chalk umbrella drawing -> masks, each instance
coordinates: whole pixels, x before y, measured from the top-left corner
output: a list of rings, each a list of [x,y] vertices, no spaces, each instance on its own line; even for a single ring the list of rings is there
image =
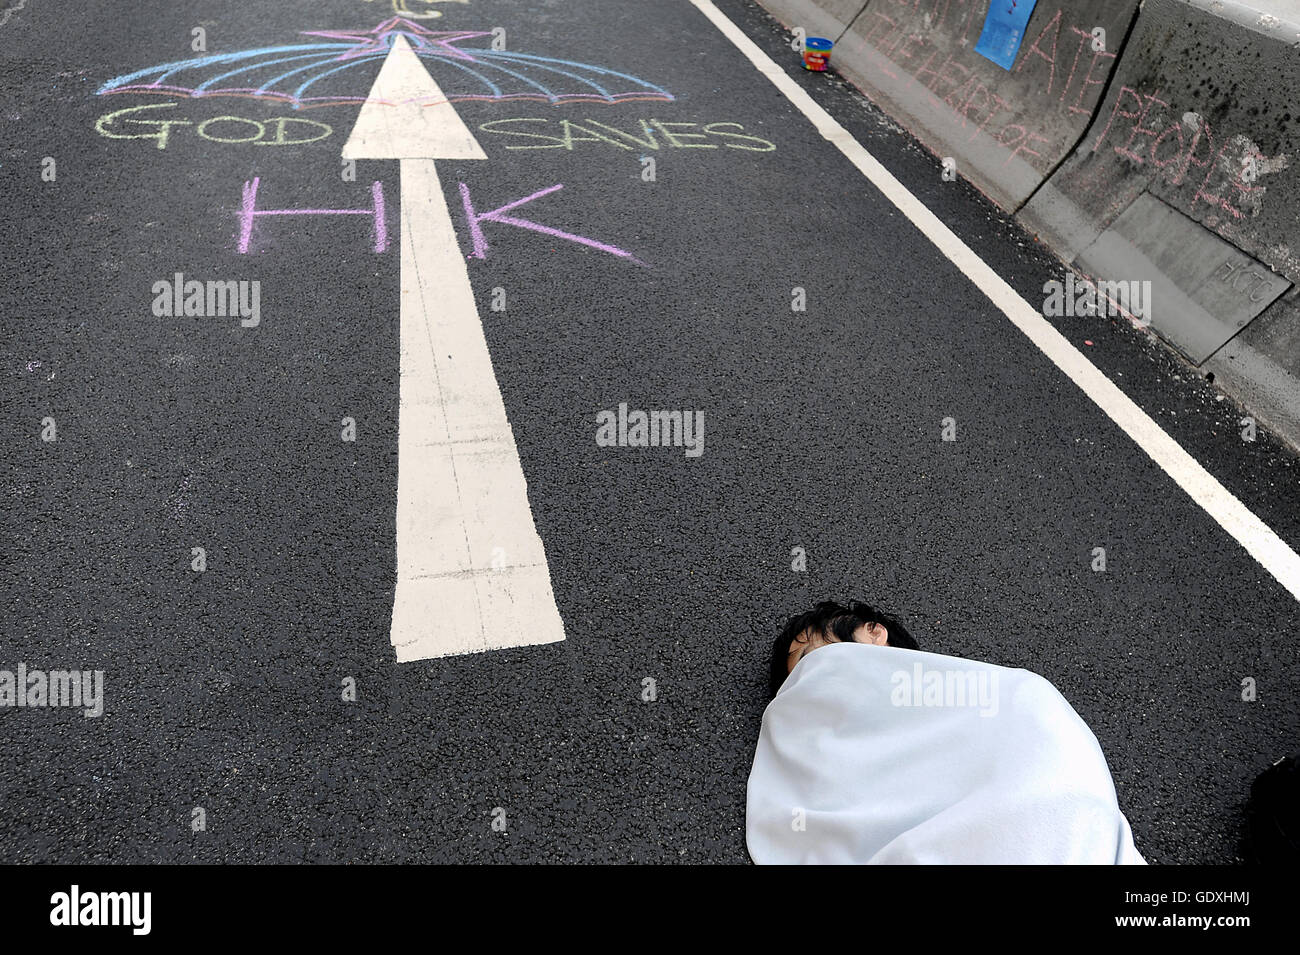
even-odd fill
[[[491,32],[458,30],[434,31],[403,17],[391,17],[368,31],[302,31],[312,42],[209,55],[157,65],[108,80],[97,94],[149,93],[195,97],[235,96],[281,100],[296,109],[365,102],[372,77],[367,64],[377,70],[398,36],[403,36],[433,74],[446,101],[490,100],[532,100],[557,104],[571,102],[671,101],[674,97],[662,88],[637,77],[595,65],[464,44],[470,41],[490,41]]]

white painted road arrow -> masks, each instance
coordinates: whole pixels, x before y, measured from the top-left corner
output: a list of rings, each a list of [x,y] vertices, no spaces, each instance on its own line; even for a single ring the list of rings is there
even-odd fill
[[[435,159],[487,159],[484,153],[404,37],[397,35],[341,155],[347,159],[400,159],[401,191],[400,412],[396,528],[397,579],[390,636],[399,662],[564,640],[563,625],[555,603],[543,547],[532,518],[521,464],[492,366],[467,270],[435,168]]]

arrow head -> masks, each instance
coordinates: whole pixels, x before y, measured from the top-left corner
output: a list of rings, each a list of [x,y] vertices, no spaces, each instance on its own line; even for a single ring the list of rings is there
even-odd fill
[[[397,34],[342,152],[343,159],[487,159],[471,132],[455,111],[405,37]]]

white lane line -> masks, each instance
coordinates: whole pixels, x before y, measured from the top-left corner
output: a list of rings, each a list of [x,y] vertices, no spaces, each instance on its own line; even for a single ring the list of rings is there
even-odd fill
[[[787,99],[810,120],[821,135],[837,147],[887,199],[897,207],[999,309],[1213,519],[1296,598],[1300,600],[1300,555],[1233,495],[1080,352],[908,190],[709,0],[690,0]]]
[[[466,653],[563,641],[564,628],[555,603],[543,546],[532,518],[524,475],[484,336],[466,266],[435,166],[436,158],[487,159],[484,153],[404,38],[396,38],[343,151],[344,158],[400,159],[401,186],[400,341],[401,349],[396,526],[397,576],[390,637],[399,663]]]

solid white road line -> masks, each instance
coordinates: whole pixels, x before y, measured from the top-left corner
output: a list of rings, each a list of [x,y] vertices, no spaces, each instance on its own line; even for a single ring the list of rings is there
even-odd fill
[[[1296,598],[1300,600],[1300,557],[1262,521],[1225,488],[1097,368],[924,205],[709,0],[691,1],[738,49],[741,53],[835,146],[1069,378],[1230,535]]]
[[[401,187],[400,338],[401,349],[396,538],[397,577],[390,637],[400,662],[564,640],[564,630],[553,595],[545,553],[532,518],[524,475],[486,343],[466,267],[433,160],[487,158],[405,39],[399,36],[388,54],[342,154],[344,158],[400,159]]]

